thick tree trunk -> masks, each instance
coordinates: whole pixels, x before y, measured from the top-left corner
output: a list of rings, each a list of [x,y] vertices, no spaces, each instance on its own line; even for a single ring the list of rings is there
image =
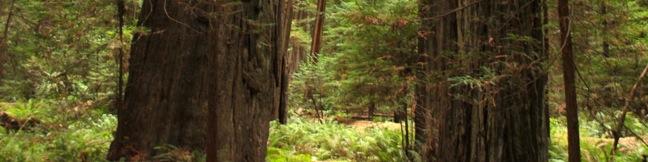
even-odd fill
[[[415,113],[416,139],[417,148],[424,161],[548,161],[548,113],[544,98],[545,91],[546,75],[541,65],[546,56],[543,49],[543,41],[541,1],[529,0],[484,0],[480,1],[466,0],[421,0],[420,14],[422,21],[420,49],[422,66],[417,73],[418,83],[416,90],[417,105]],[[480,80],[481,85],[464,85],[459,82],[450,82],[448,78],[467,78],[488,78]]]
[[[568,140],[568,144],[569,162],[581,162],[579,135],[578,116],[577,99],[575,85],[575,65],[572,47],[570,26],[571,22],[568,0],[558,0],[558,15],[560,20],[561,42],[561,48],[563,70],[563,74],[565,93],[565,98],[567,114]]]
[[[123,157],[133,160],[146,159],[156,154],[154,147],[168,145],[197,150],[206,150],[210,161],[264,161],[269,124],[280,104],[284,58],[281,45],[282,25],[278,20],[283,18],[280,7],[284,0],[262,0],[240,1],[236,0],[210,1],[204,0],[168,1],[144,0],[139,25],[151,31],[144,33],[138,33],[134,38],[130,63],[130,72],[123,109],[118,110],[119,124],[108,157],[112,161]]]
[[[147,158],[155,153],[154,147],[158,146],[173,145],[179,147],[200,150],[204,149],[207,124],[207,87],[210,82],[207,77],[207,58],[213,51],[212,38],[205,34],[208,26],[200,17],[185,10],[186,4],[182,4],[178,1],[145,0],[138,24],[150,30],[145,33],[137,33],[133,39],[130,62],[129,79],[126,86],[124,102],[122,108],[118,110],[118,127],[108,155],[108,160],[116,160],[120,158]]]
[[[218,69],[210,72],[212,82],[210,87],[209,100],[210,111],[207,156],[207,161],[214,162],[233,161],[231,162],[264,161],[269,130],[269,121],[275,118],[272,111],[277,109],[277,94],[282,93],[283,64],[284,52],[282,43],[286,37],[282,32],[286,27],[287,23],[281,23],[284,0],[253,0],[247,1],[225,0],[216,5],[216,13],[223,13],[213,20],[211,26],[217,28],[211,35],[215,44],[211,49],[215,51],[216,55],[209,55],[209,69]]]

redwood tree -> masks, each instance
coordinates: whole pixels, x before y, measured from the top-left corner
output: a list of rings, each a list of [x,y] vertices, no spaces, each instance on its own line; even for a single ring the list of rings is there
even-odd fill
[[[210,35],[215,43],[211,48],[216,54],[208,56],[209,69],[216,69],[209,72],[212,79],[209,96],[210,115],[207,154],[207,160],[215,162],[228,161],[264,161],[269,130],[269,122],[273,117],[276,99],[281,86],[282,78],[283,53],[279,49],[284,47],[281,43],[283,32],[287,32],[280,22],[283,0],[251,0],[247,1],[231,0],[224,0],[216,4],[216,13],[223,13],[211,21],[211,26],[215,28]]]
[[[545,94],[546,74],[542,64],[547,55],[543,49],[544,34],[542,28],[542,1],[532,0],[422,0],[420,6],[421,26],[419,51],[421,55],[421,67],[418,72],[417,97],[417,105],[415,116],[417,149],[424,161],[548,161],[548,112],[545,102]]]
[[[562,58],[565,100],[566,105],[567,117],[568,139],[568,144],[569,162],[581,162],[579,135],[578,114],[577,99],[575,81],[575,66],[572,46],[570,26],[570,13],[568,0],[558,0],[558,12],[561,36],[560,47]]]
[[[315,23],[312,34],[311,52],[311,56],[312,56],[314,60],[317,60],[317,56],[320,52],[321,50],[322,38],[324,23],[326,7],[326,0],[317,0],[317,10]]]
[[[154,147],[168,145],[195,150],[207,150],[209,161],[264,161],[269,124],[280,104],[283,63],[283,54],[280,36],[288,35],[279,20],[283,18],[281,6],[286,0],[221,0],[217,1],[205,0],[144,0],[138,24],[141,29],[133,38],[128,81],[122,108],[118,110],[118,128],[108,156],[109,161],[124,158],[135,160],[142,160],[156,154]]]
[[[123,105],[118,111],[118,127],[108,155],[108,160],[116,160],[120,158],[145,158],[155,153],[153,148],[157,146],[172,145],[183,148],[196,149],[202,149],[205,143],[207,112],[207,91],[208,87],[207,68],[207,56],[212,53],[211,49],[211,38],[206,35],[208,24],[207,20],[191,13],[184,9],[187,4],[183,4],[176,1],[167,1],[145,0],[143,5],[138,25],[146,30],[136,33],[133,39],[130,62],[129,77],[126,87]]]

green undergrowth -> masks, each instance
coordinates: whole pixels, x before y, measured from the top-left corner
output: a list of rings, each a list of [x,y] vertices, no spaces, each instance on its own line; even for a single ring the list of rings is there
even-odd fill
[[[391,161],[404,161],[404,157],[401,148],[401,131],[379,126],[387,123],[380,122],[376,123],[377,126],[363,128],[350,126],[331,121],[324,121],[322,124],[314,120],[304,119],[296,119],[291,119],[289,123],[285,125],[281,125],[273,122],[271,127],[267,160],[271,162],[298,162],[321,161],[361,161],[365,162],[380,161],[390,162]]]
[[[19,119],[24,119],[33,118],[41,122],[29,130],[8,131],[4,128],[0,128],[0,155],[0,161],[16,162],[31,161],[29,162],[52,161],[104,161],[105,155],[109,145],[112,140],[112,132],[116,126],[116,117],[105,113],[105,109],[95,105],[89,104],[62,104],[57,102],[31,100],[11,104],[7,103],[0,103],[0,110]]]
[[[580,142],[582,161],[593,162],[602,162],[610,160],[610,153],[613,143],[613,139],[607,135],[600,132],[599,124],[593,121],[581,120],[580,123]],[[567,135],[566,120],[563,118],[552,118],[550,123],[551,125],[551,143],[549,152],[550,154],[550,162],[566,162],[568,157],[567,144],[568,146]],[[613,160],[620,162],[636,162],[641,161],[643,155],[648,155],[648,147],[635,137],[628,136],[620,139],[619,146],[619,151]],[[636,118],[628,118],[626,125],[640,124]],[[639,135],[645,140],[648,140],[648,134]],[[646,130],[634,130],[639,132],[643,132]]]
[[[19,119],[26,119],[31,118],[39,120],[40,124],[29,130],[9,131],[0,126],[0,161],[4,162],[79,161],[104,161],[105,156],[112,138],[112,134],[117,124],[116,117],[107,113],[105,108],[99,104],[84,102],[58,102],[43,100],[32,100],[13,103],[6,103],[0,102],[0,112],[4,112]],[[272,121],[271,126],[266,160],[272,162],[308,162],[315,161],[338,162],[396,162],[405,161],[401,145],[402,138],[398,124],[389,122],[375,121],[368,125],[348,125],[326,119],[322,124],[316,120],[305,118],[292,118],[285,126]],[[601,130],[600,125],[592,121],[581,120],[581,146],[583,161],[607,161],[613,141],[605,132]],[[555,162],[567,161],[567,132],[564,118],[551,118],[551,130],[550,161]],[[630,162],[641,161],[642,155],[648,155],[648,147],[634,137],[628,136],[620,140],[620,151],[615,157],[615,161],[625,161]],[[204,155],[181,150],[169,146],[167,154],[158,155],[155,159],[193,159],[191,161],[204,161]],[[638,119],[630,116],[625,124],[642,137],[648,140],[647,130]]]

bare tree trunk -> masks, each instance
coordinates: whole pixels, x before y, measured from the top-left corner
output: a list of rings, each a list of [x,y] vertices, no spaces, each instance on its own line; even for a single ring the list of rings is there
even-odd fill
[[[286,29],[286,23],[282,23],[283,11],[280,7],[286,4],[284,0],[253,0],[247,1],[225,0],[216,4],[216,13],[224,13],[210,21],[215,30],[207,34],[214,38],[215,45],[210,48],[216,54],[208,56],[209,69],[218,69],[209,72],[212,82],[209,87],[209,103],[210,111],[207,156],[207,161],[214,162],[230,161],[235,162],[250,162],[264,161],[269,130],[269,121],[277,117],[272,115],[277,106],[277,94],[281,92],[283,73],[283,55],[281,42],[284,36],[281,31]]]
[[[157,146],[173,145],[177,147],[195,150],[206,150],[208,161],[264,161],[270,120],[274,119],[273,112],[279,109],[281,94],[283,67],[282,37],[286,37],[285,32],[281,7],[285,1],[271,0],[253,0],[249,1],[227,0],[217,2],[204,0],[194,1],[168,1],[144,0],[139,25],[151,30],[147,33],[137,33],[133,42],[130,62],[131,66],[123,109],[118,110],[118,128],[108,156],[109,161],[124,158],[131,160],[146,160],[152,155],[158,154],[153,148]]]
[[[151,32],[143,33],[136,33],[133,39],[130,62],[129,79],[126,87],[123,105],[118,111],[118,127],[108,155],[108,160],[117,160],[121,158],[136,160],[144,160],[156,154],[154,147],[158,146],[173,145],[177,147],[198,150],[204,150],[207,125],[207,111],[208,83],[212,82],[208,80],[207,58],[214,52],[212,43],[215,39],[204,33],[208,32],[208,20],[200,15],[193,14],[185,9],[188,5],[199,5],[196,1],[184,3],[177,1],[144,0],[138,25],[147,28]]]
[[[280,4],[281,17],[280,21],[281,25],[277,28],[280,30],[279,36],[280,40],[278,41],[279,47],[280,56],[282,56],[281,67],[281,79],[279,95],[279,106],[277,114],[279,122],[286,125],[288,118],[288,109],[287,111],[288,96],[287,92],[289,87],[289,78],[291,70],[289,65],[290,57],[288,52],[288,48],[290,44],[290,33],[292,28],[293,6],[293,0],[284,0],[284,2]]]
[[[117,50],[116,65],[117,63],[117,74],[118,72],[117,78],[116,85],[117,83],[115,94],[115,104],[114,109],[119,111],[123,105],[123,96],[124,74],[124,60],[123,37],[123,32],[125,8],[125,4],[124,0],[116,0],[117,14],[118,23],[117,28],[117,32],[119,43]]]
[[[317,56],[321,51],[322,35],[325,16],[326,4],[326,0],[318,0],[317,3],[317,9],[315,25],[313,31],[311,50],[311,55],[315,61],[316,59],[317,61]]]
[[[567,114],[568,136],[568,144],[569,162],[580,162],[581,158],[580,151],[578,117],[577,99],[575,85],[575,64],[573,56],[571,37],[571,21],[568,0],[558,0],[558,9],[560,22],[561,40],[561,49],[563,65],[563,73],[565,93],[565,98]]]
[[[476,1],[470,0],[422,0],[420,11],[422,22],[419,49],[422,65],[417,74],[418,83],[416,89],[417,106],[415,112],[415,130],[417,149],[424,161],[473,161],[477,162],[522,161],[548,161],[548,125],[547,108],[545,104],[545,95],[546,74],[540,63],[547,59],[543,49],[542,12],[542,1],[528,0],[507,1],[489,0]],[[485,75],[484,68],[495,74],[491,79],[481,80],[482,86],[473,86],[450,82],[448,78],[480,77]],[[526,40],[511,38],[512,35],[532,39]]]

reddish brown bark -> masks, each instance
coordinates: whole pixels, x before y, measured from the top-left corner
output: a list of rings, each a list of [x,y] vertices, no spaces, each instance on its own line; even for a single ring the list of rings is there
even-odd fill
[[[569,162],[579,162],[581,161],[579,137],[578,116],[578,109],[575,82],[575,65],[572,46],[571,33],[571,21],[568,0],[558,0],[558,13],[560,21],[561,41],[561,52],[562,56],[563,74],[565,93],[565,97],[567,116],[568,138],[568,144]]]
[[[208,33],[214,40],[215,44],[209,48],[216,53],[208,56],[209,69],[217,69],[209,72],[211,80],[209,98],[209,128],[207,152],[207,161],[213,162],[234,161],[238,162],[257,161],[264,161],[269,130],[269,121],[275,118],[273,111],[277,109],[279,100],[277,94],[282,94],[283,68],[284,51],[286,35],[285,27],[286,23],[282,23],[283,11],[282,7],[286,4],[284,0],[253,0],[249,1],[225,0],[216,4],[215,13],[231,13],[229,14],[221,14],[210,23],[215,28]],[[233,3],[239,5],[229,5]]]
[[[311,55],[315,61],[316,59],[317,61],[317,55],[321,52],[322,36],[324,23],[326,6],[326,0],[318,0],[317,3],[317,10],[315,24],[313,30],[312,42],[311,47]]]
[[[419,153],[424,161],[472,161],[476,162],[523,161],[548,161],[548,112],[545,103],[545,93],[546,75],[541,64],[547,56],[543,49],[543,41],[541,1],[529,0],[484,0],[480,1],[466,0],[423,0],[419,11],[422,20],[419,47],[422,65],[417,74],[418,81],[416,89],[417,106],[415,112],[416,141]],[[450,81],[448,78],[466,78],[464,77],[480,78],[481,85],[468,85]],[[483,69],[488,69],[494,74],[493,78],[481,79],[486,75]],[[515,38],[523,37],[531,40],[521,40]]]
[[[270,120],[275,118],[273,111],[277,110],[280,104],[284,58],[282,39],[287,34],[279,20],[283,18],[281,6],[286,1],[268,0],[253,0],[249,1],[227,0],[222,1],[192,0],[168,1],[144,0],[139,25],[151,31],[137,34],[133,41],[130,63],[130,73],[123,108],[118,110],[118,128],[108,156],[109,161],[121,158],[136,160],[147,159],[159,153],[152,149],[157,146],[173,145],[177,147],[201,151],[206,149],[208,161],[264,161]]]
[[[288,52],[288,48],[290,43],[290,33],[292,28],[293,6],[293,0],[285,0],[284,3],[278,4],[281,12],[279,15],[281,16],[280,20],[280,26],[278,27],[279,33],[279,40],[277,41],[281,58],[281,81],[278,95],[279,99],[278,103],[279,103],[277,115],[280,123],[285,124],[287,123],[288,117],[287,102],[288,104],[288,95],[287,93],[290,80],[289,79],[292,70],[290,68],[290,57]]]
[[[125,90],[125,95],[123,105],[118,111],[118,126],[108,156],[108,160],[117,160],[121,158],[147,158],[158,153],[153,148],[159,146],[173,145],[177,147],[198,150],[202,150],[205,145],[207,110],[207,88],[209,82],[207,77],[206,58],[211,52],[211,38],[206,35],[206,25],[200,17],[184,10],[185,6],[177,1],[168,1],[146,0],[143,5],[138,25],[149,30],[148,32],[136,33],[133,39],[130,62],[129,77]]]

